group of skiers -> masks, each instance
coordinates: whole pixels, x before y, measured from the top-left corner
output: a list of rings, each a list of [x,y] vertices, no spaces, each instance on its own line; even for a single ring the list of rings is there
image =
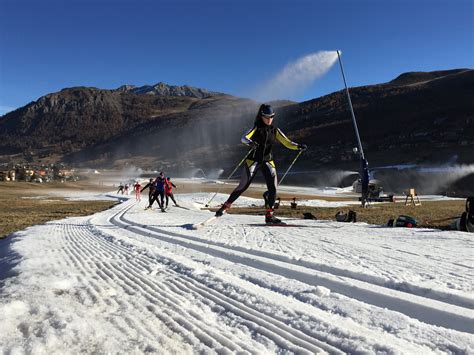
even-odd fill
[[[164,212],[166,208],[168,208],[170,198],[176,206],[179,207],[174,197],[173,192],[173,188],[177,187],[171,181],[170,177],[165,177],[164,173],[160,172],[158,176],[154,179],[150,178],[148,183],[142,188],[138,189],[139,193],[148,188],[149,190],[149,205],[144,209],[150,209],[155,201],[156,201],[161,211]]]

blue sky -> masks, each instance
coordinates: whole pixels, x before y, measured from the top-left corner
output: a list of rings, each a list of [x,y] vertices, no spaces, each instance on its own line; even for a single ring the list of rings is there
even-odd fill
[[[407,71],[426,71],[474,67],[474,0],[390,0],[274,1],[244,0],[199,1],[119,0],[0,0],[0,114],[22,106],[42,96],[66,87],[87,86],[112,89],[124,84],[145,85],[162,81],[174,85],[190,85],[240,96],[248,97],[255,87],[270,79],[290,62],[317,51],[341,49],[349,87],[386,82]],[[302,101],[322,96],[344,88],[338,66],[334,65],[328,72],[301,92],[284,98]]]

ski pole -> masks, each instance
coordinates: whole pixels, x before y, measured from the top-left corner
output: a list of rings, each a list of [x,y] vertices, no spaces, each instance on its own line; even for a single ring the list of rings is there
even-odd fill
[[[278,187],[282,182],[284,178],[285,178],[287,174],[290,170],[300,155],[302,154],[303,150],[300,150],[299,152],[293,160],[292,162],[286,171],[283,176],[280,180],[278,184]]]
[[[250,149],[244,157],[238,164],[235,168],[227,178],[224,182],[224,184],[228,181],[242,164],[247,158],[250,154],[250,153],[254,151],[254,149]],[[215,193],[205,206],[205,207],[209,207],[210,204],[215,197],[219,192],[221,190],[222,186],[215,192]]]

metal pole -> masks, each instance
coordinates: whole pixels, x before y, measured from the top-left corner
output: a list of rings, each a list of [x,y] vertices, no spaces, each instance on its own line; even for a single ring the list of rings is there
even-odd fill
[[[358,146],[361,156],[362,159],[366,159],[365,158],[360,138],[357,124],[349,92],[346,81],[343,67],[342,62],[340,55],[339,50],[337,50],[337,53],[340,66],[343,79],[345,87],[351,113],[354,127],[355,129],[358,145]]]
[[[345,77],[345,75],[340,54],[338,49],[337,53],[342,75],[345,87],[350,110],[352,117],[353,125],[355,130],[358,146],[360,156],[361,168],[360,172],[362,187],[361,197],[361,201],[362,207],[368,207],[369,189],[369,181],[370,177],[369,174],[368,163],[365,157],[362,145],[354,112],[350,96]]]
[[[287,174],[290,170],[300,155],[302,154],[303,150],[300,150],[296,157],[295,157],[290,165],[286,171],[283,176],[278,183],[278,186],[281,185],[281,184],[283,180],[286,176]]]

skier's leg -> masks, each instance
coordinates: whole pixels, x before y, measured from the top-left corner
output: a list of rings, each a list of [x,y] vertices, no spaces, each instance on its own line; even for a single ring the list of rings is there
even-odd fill
[[[242,193],[246,191],[246,190],[250,185],[252,181],[259,166],[258,162],[254,162],[249,166],[246,164],[243,169],[241,179],[239,183],[239,184],[230,195],[227,201],[231,205]]]
[[[273,160],[262,165],[262,173],[265,179],[267,185],[268,193],[266,202],[267,206],[265,218],[266,223],[281,223],[281,220],[280,220],[274,216],[274,207],[276,196],[277,177],[276,170]]]
[[[262,173],[265,179],[267,187],[267,199],[268,207],[273,209],[275,202],[276,198],[277,176],[276,169],[273,160],[262,165]]]
[[[173,193],[169,193],[171,194],[169,195],[172,200],[177,207],[178,205],[174,197]]]
[[[166,208],[168,208],[169,200],[169,196],[167,193],[165,197],[166,201]]]
[[[246,165],[244,166],[239,184],[230,195],[226,202],[223,204],[219,210],[217,210],[215,216],[218,217],[222,216],[226,210],[228,210],[233,202],[248,188],[254,177],[259,165],[257,162],[250,161],[251,165],[249,166],[246,161]]]
[[[149,193],[148,198],[149,204],[147,208],[147,209],[150,208],[151,208],[153,201],[153,194]]]

